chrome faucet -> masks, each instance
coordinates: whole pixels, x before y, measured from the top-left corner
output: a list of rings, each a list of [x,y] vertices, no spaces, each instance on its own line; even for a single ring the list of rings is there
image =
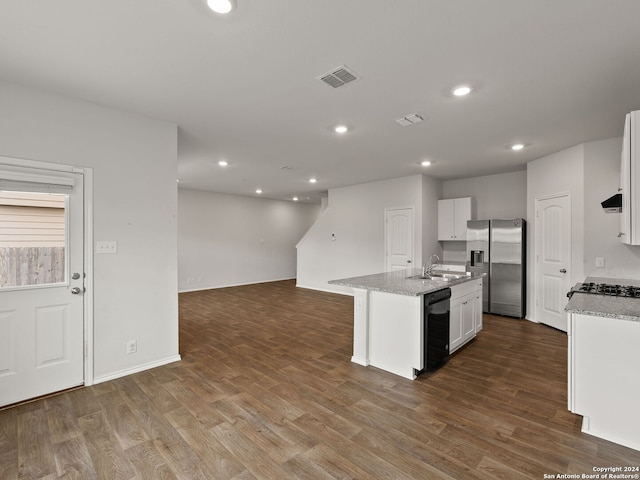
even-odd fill
[[[435,254],[432,254],[429,260],[429,265],[423,265],[422,276],[427,276],[432,274],[433,268],[433,258],[435,257],[438,261],[439,262],[441,261],[439,256]]]

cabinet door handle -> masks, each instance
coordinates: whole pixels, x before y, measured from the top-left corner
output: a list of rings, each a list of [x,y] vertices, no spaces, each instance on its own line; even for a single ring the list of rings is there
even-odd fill
[[[564,268],[563,268],[558,271],[561,273],[565,273],[568,271]]]

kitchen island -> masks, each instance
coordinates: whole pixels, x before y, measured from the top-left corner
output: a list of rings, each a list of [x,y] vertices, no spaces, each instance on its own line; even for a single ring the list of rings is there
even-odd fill
[[[453,352],[472,339],[482,327],[482,274],[441,272],[445,276],[426,279],[418,278],[422,272],[417,269],[410,271],[397,271],[329,281],[329,283],[353,288],[354,300],[354,332],[352,361],[361,365],[376,367],[409,379],[415,379],[425,368],[425,354],[424,295],[451,287],[449,351]]]
[[[571,297],[565,309],[568,315],[568,409],[572,412],[583,416],[582,431],[590,434],[640,451],[640,417],[637,410],[640,404],[640,298],[600,295],[576,292]],[[640,286],[640,281],[634,280],[587,278],[585,282],[622,284]]]

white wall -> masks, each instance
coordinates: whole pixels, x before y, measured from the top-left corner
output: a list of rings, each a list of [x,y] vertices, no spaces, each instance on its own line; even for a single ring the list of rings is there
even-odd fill
[[[184,189],[180,188],[178,192],[178,236],[179,290],[185,291],[295,278],[296,274],[296,245],[319,216],[321,206],[314,205]]]
[[[527,176],[528,218],[533,220],[528,222],[527,249],[527,318],[535,320],[535,307],[534,303],[535,295],[535,203],[536,199],[559,193],[569,193],[571,197],[571,213],[572,217],[571,234],[571,264],[568,268],[572,284],[584,280],[584,190],[584,155],[585,145],[581,144],[531,162],[527,163]]]
[[[584,226],[584,275],[589,276],[634,279],[640,279],[640,246],[632,246],[624,245],[617,236],[620,230],[620,214],[605,213],[601,206],[601,202],[616,193],[620,183],[620,159],[622,143],[622,137],[603,140],[584,144],[585,185],[584,196],[585,221]],[[605,258],[605,268],[595,268],[595,257]]]
[[[472,197],[473,203],[472,219],[492,219],[527,218],[527,172],[524,170],[515,172],[447,181],[443,182],[442,188],[443,192],[442,198],[449,198]],[[466,242],[454,241],[442,241],[443,255],[447,261],[466,261]]]
[[[438,227],[437,223],[438,215],[438,201],[442,196],[442,182],[426,175],[422,175],[422,198],[421,202],[422,208],[422,252],[421,259],[416,258],[416,267],[420,267],[421,263],[427,262],[432,254],[438,254],[441,258],[445,255],[442,250],[442,246],[438,241]]]
[[[328,209],[298,245],[298,267],[297,282],[298,286],[341,293],[351,293],[351,289],[327,284],[328,280],[378,273],[385,271],[384,232],[385,208],[414,206],[415,212],[414,265],[420,265],[423,259],[423,248],[430,253],[442,254],[431,232],[423,247],[422,239],[423,233],[429,226],[437,226],[437,212],[432,204],[426,211],[423,203],[435,201],[440,193],[440,183],[434,179],[424,180],[422,174],[406,177],[339,188],[329,190]],[[423,193],[423,187],[430,189]],[[335,233],[335,242],[331,237]]]
[[[443,198],[473,197],[475,202],[475,219],[497,219],[526,218],[527,208],[527,174],[526,170],[514,172],[447,181],[443,181]]]
[[[34,90],[0,82],[0,155],[53,163],[93,168],[94,240],[114,240],[118,242],[118,254],[94,256],[94,374],[97,381],[178,359],[177,246],[177,125]],[[126,342],[132,339],[138,340],[138,352],[133,355],[126,354]]]

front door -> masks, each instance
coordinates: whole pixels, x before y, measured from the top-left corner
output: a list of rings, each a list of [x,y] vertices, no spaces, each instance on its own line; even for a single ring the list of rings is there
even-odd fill
[[[386,261],[386,271],[390,271],[405,270],[413,268],[413,208],[394,208],[385,210],[385,239]]]
[[[566,293],[571,289],[571,227],[570,198],[567,194],[536,200],[536,320],[566,332],[567,328],[567,319],[564,311],[567,301]]]
[[[84,384],[84,316],[83,175],[79,173],[37,170],[0,164],[0,406],[6,405]]]

